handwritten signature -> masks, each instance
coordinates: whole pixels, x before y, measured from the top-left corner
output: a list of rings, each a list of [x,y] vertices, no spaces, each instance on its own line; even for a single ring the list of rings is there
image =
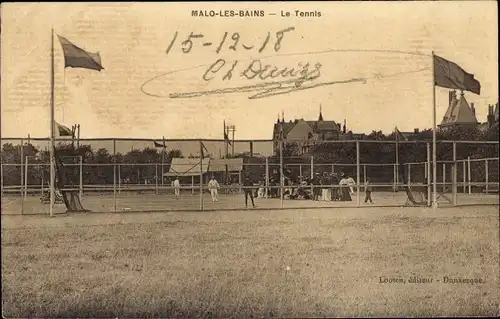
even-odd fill
[[[170,71],[151,78],[142,85],[141,89],[144,94],[154,97],[168,97],[173,99],[184,98],[193,98],[211,95],[218,95],[236,93],[253,93],[247,98],[256,99],[291,93],[330,85],[354,83],[366,84],[369,79],[382,79],[404,74],[420,72],[429,69],[428,67],[389,74],[378,73],[371,77],[356,77],[340,80],[329,79],[324,81],[318,81],[322,77],[321,68],[321,63],[300,62],[292,67],[288,66],[284,67],[271,63],[263,63],[261,60],[283,56],[310,56],[318,54],[326,54],[334,52],[383,52],[395,54],[404,54],[422,56],[426,55],[410,52],[375,50],[324,50],[326,51],[289,54],[282,54],[264,57],[259,59],[227,61],[221,58],[209,65],[200,65],[189,68]],[[229,83],[233,80],[249,81],[254,83],[239,86],[187,92],[176,92],[165,95],[152,93],[144,88],[148,85],[160,79],[182,72],[190,71],[202,68],[202,81],[206,83],[223,81]]]

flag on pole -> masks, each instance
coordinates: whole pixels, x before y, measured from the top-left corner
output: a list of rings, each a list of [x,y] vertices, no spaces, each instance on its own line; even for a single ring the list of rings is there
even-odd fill
[[[202,159],[205,158],[205,155],[208,154],[208,150],[207,149],[202,141],[200,141],[200,155]]]
[[[160,143],[156,141],[152,141],[154,142],[154,146],[157,148],[161,148],[166,149],[166,145],[164,140],[163,139],[163,143]]]
[[[453,62],[447,60],[438,56],[434,55],[434,84],[441,87],[453,89],[458,89],[464,91],[469,91],[474,93],[480,95],[481,86],[479,81],[475,79],[473,74],[470,74],[463,70],[460,66]]]
[[[224,122],[224,141],[230,145],[232,145],[227,133],[226,128],[225,119]]]
[[[58,35],[59,40],[61,44],[63,50],[65,63],[65,67],[81,68],[90,69],[94,70],[99,71],[103,69],[101,58],[99,52],[93,53],[86,51],[78,47],[65,38]]]
[[[56,122],[55,123],[59,136],[74,136],[74,132],[70,129],[67,127]]]
[[[407,141],[408,141],[408,138],[401,133],[397,127],[395,127],[395,135],[396,141],[402,141],[400,140]]]

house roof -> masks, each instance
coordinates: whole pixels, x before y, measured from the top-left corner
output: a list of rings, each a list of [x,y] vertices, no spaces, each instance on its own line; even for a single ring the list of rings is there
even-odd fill
[[[201,171],[200,168],[200,158],[173,158],[170,167],[169,172],[165,173],[164,176],[199,176]],[[207,173],[209,167],[210,159],[206,158],[202,160],[202,167],[203,173]]]
[[[466,100],[464,95],[462,94],[459,100],[455,103],[451,103],[442,121],[441,125],[460,124],[474,124],[478,123],[477,119],[471,108]]]
[[[339,129],[336,122],[334,121],[307,121],[307,122],[311,127],[314,131],[339,131]]]
[[[227,166],[227,170],[230,171],[235,172],[233,171],[238,171],[238,172],[243,170],[243,158],[232,158],[230,159],[211,159],[209,165],[208,171],[211,172],[225,172],[226,170],[226,164]]]
[[[279,133],[280,125],[283,125],[283,130],[284,136],[286,139],[287,134],[298,124],[302,122],[306,122],[310,126],[313,131],[321,132],[328,131],[340,131],[339,127],[335,121],[312,121],[296,120],[292,122],[274,123],[273,135],[275,136]]]

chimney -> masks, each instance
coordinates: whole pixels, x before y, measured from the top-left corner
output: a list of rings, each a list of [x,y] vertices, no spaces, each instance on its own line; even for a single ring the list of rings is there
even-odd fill
[[[343,132],[343,134],[346,134],[346,119],[344,119]]]
[[[493,126],[494,118],[494,110],[493,112],[494,106],[492,105],[488,105],[488,111],[487,120],[488,126],[489,128]]]
[[[474,103],[471,103],[471,109],[474,116],[476,115]]]
[[[414,133],[417,134],[419,133],[419,129],[418,128],[414,128]]]

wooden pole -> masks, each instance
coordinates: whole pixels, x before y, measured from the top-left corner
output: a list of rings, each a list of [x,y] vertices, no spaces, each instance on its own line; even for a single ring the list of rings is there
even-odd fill
[[[284,184],[283,165],[283,127],[281,123],[281,129],[279,145],[280,149],[280,205],[282,209],[284,206],[284,201],[283,203],[284,197]]]
[[[466,166],[466,162],[464,159],[462,162],[462,180],[463,194],[467,193],[466,192],[466,173],[467,175]]]
[[[467,160],[467,166],[468,182],[468,193],[471,194],[471,164],[470,155]]]
[[[113,142],[113,204],[114,210],[112,211],[116,212],[117,210],[117,201],[116,182],[116,139],[114,139]]]
[[[411,163],[408,163],[408,167],[407,174],[408,178],[407,179],[408,187],[411,183]]]
[[[200,145],[200,176],[199,174],[200,180],[199,186],[200,190],[200,210],[203,210],[203,156],[203,145],[201,140],[199,141]]]
[[[155,163],[155,192],[157,196],[159,192],[158,191],[158,165],[159,164]]]
[[[446,163],[443,163],[442,168],[442,189],[443,193],[445,193],[446,187]]]
[[[83,156],[80,156],[79,161],[79,195],[81,201],[83,197]]]
[[[265,183],[266,187],[265,194],[266,198],[268,198],[270,194],[269,193],[269,167],[268,158],[266,155],[265,162]]]
[[[119,164],[117,165],[118,173],[118,194],[121,194],[121,164]]]
[[[54,111],[55,105],[54,100],[55,96],[54,91],[55,78],[54,71],[54,32],[52,28],[51,35],[51,92],[50,115],[50,143],[49,147],[50,161],[50,204],[49,213],[50,217],[54,217],[53,216],[55,197],[55,174],[54,151],[54,124],[55,126]]]
[[[21,197],[23,197],[24,187],[24,141],[25,140],[21,139],[20,154],[20,193]],[[24,199],[21,198],[21,214],[24,214]]]
[[[426,143],[427,153],[427,205],[430,207],[432,205],[431,198],[432,191],[431,186],[431,180],[432,182],[431,175],[431,152],[430,143]]]
[[[489,166],[488,159],[485,159],[485,180],[486,186],[485,191],[486,189],[486,194],[490,193],[489,192]]]
[[[456,144],[454,141],[452,145],[453,147],[453,155],[452,174],[452,203],[454,207],[457,206],[457,165],[456,161],[457,155]]]
[[[433,101],[432,102],[433,114],[432,119],[433,123],[432,136],[432,154],[433,160],[432,158],[433,166],[433,207],[434,209],[438,207],[437,204],[437,152],[436,137],[437,133],[436,114],[436,108],[435,85],[435,81],[434,58],[434,51],[432,51],[432,59],[431,63],[432,67],[432,97]]]
[[[24,197],[26,200],[27,196],[28,180],[28,164],[29,158],[30,157],[26,156],[25,166],[24,181]]]
[[[357,194],[357,205],[359,208],[361,199],[360,196],[360,148],[359,141],[356,141],[356,170],[357,178],[356,176]]]

